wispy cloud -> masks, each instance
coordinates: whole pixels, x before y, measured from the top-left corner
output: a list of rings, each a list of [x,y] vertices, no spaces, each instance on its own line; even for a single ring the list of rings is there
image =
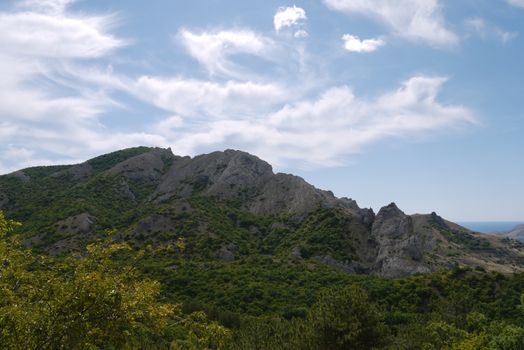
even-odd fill
[[[518,7],[524,8],[524,0],[508,0],[508,3],[511,5]]]
[[[344,156],[362,151],[368,146],[386,138],[429,135],[439,131],[447,131],[462,124],[476,123],[471,111],[462,106],[442,104],[436,100],[446,78],[436,77],[416,76],[403,83],[399,89],[368,100],[356,97],[348,86],[333,87],[323,92],[317,99],[300,101],[286,106],[261,118],[244,120],[224,119],[209,123],[206,128],[176,133],[174,147],[190,154],[223,146],[227,142],[228,146],[235,145],[256,153],[277,164],[284,164],[294,161],[304,165],[317,166],[339,165]]]
[[[50,163],[42,155],[56,159],[57,154],[68,154],[72,157],[85,153],[87,141],[92,137],[96,140],[95,130],[104,131],[98,120],[99,115],[114,105],[112,99],[104,93],[103,89],[92,89],[77,81],[68,83],[69,78],[61,75],[61,66],[70,62],[85,62],[110,55],[127,42],[109,33],[116,19],[115,15],[100,15],[76,14],[68,11],[68,6],[74,1],[58,0],[46,0],[44,1],[26,1],[19,3],[9,12],[0,12],[0,72],[1,76],[0,113],[2,117],[2,135],[3,145],[0,153],[6,154],[15,150],[25,150],[21,158],[4,158],[19,165],[29,163],[28,158],[41,163]],[[80,86],[71,90],[69,83]],[[7,169],[5,161],[2,168]],[[38,154],[31,150],[39,150]]]
[[[479,17],[469,17],[464,22],[466,27],[470,33],[478,36],[483,39],[495,39],[499,41],[504,45],[518,36],[518,32],[512,32],[506,31],[493,24],[486,22],[483,18]]]
[[[238,54],[248,54],[261,57],[269,57],[273,47],[274,46],[272,40],[248,29],[207,31],[201,32],[193,32],[186,29],[181,29],[176,37],[182,44],[190,55],[203,65],[210,74],[221,74],[229,76],[238,76],[241,70],[239,66],[232,61],[231,57]]]
[[[290,94],[285,88],[276,83],[270,83],[266,84],[250,82],[229,81],[222,83],[208,81],[178,78],[147,77],[145,76],[140,78],[128,87],[128,91],[139,98],[167,111],[186,117],[200,119],[218,119],[226,117],[236,117],[240,118],[255,117],[287,100]]]
[[[409,40],[426,42],[432,45],[439,46],[452,46],[458,44],[459,40],[456,34],[446,28],[445,21],[441,11],[441,7],[438,0],[378,0],[374,1],[362,0],[323,0],[326,5],[331,9],[349,14],[361,14],[375,19],[383,23],[387,26],[396,34]]]

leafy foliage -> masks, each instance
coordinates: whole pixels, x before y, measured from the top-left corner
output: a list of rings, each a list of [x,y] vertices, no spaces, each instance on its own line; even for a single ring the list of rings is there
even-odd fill
[[[113,255],[130,249],[127,244],[106,241],[88,245],[86,254],[70,257],[60,261],[53,261],[46,257],[36,256],[21,247],[16,237],[5,237],[19,224],[5,219],[0,211],[0,343],[3,349],[69,349],[171,347],[176,348],[221,348],[228,336],[228,331],[214,322],[208,322],[206,316],[200,313],[188,315],[181,314],[181,305],[157,302],[161,284],[149,279],[141,279],[133,265],[119,266],[113,263]],[[178,335],[171,333],[173,328],[178,330]],[[142,254],[137,254],[134,259],[139,259]]]

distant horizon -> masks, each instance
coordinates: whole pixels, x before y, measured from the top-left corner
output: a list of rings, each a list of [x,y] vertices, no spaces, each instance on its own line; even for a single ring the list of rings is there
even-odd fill
[[[472,230],[484,233],[505,233],[509,232],[518,226],[524,224],[524,220],[522,221],[490,221],[486,222],[478,221],[455,222],[458,224],[471,230]]]

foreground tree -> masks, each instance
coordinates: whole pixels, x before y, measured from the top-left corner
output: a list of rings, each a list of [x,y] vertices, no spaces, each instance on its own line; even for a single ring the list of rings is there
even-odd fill
[[[355,286],[350,286],[340,290],[334,289],[325,291],[320,297],[319,301],[314,305],[308,315],[308,323],[311,330],[310,348],[315,349],[371,349],[380,347],[386,343],[388,336],[387,328],[384,323],[384,316],[375,303],[370,302],[367,293],[362,289]]]
[[[0,348],[5,349],[108,349],[153,348],[193,349],[220,348],[229,334],[227,330],[213,322],[208,322],[203,314],[182,315],[180,306],[157,302],[161,286],[156,281],[139,278],[138,270],[128,264],[124,266],[114,263],[113,255],[131,250],[127,244],[105,241],[87,246],[87,252],[81,255],[68,257],[58,263],[46,257],[33,255],[30,251],[23,249],[16,237],[9,237],[9,233],[20,224],[5,219],[4,214],[0,211]]]

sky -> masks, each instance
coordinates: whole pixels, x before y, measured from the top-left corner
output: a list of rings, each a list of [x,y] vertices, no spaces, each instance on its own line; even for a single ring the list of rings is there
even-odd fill
[[[317,0],[288,2],[281,0],[201,0],[183,1],[161,0],[0,0],[0,174],[31,166],[76,163],[101,154],[138,145],[170,147],[176,155],[193,155],[230,148],[248,151],[271,163],[276,171],[297,174],[317,187],[357,200],[360,206],[377,209],[393,201],[408,214],[435,212],[453,221],[524,221],[524,0]]]

